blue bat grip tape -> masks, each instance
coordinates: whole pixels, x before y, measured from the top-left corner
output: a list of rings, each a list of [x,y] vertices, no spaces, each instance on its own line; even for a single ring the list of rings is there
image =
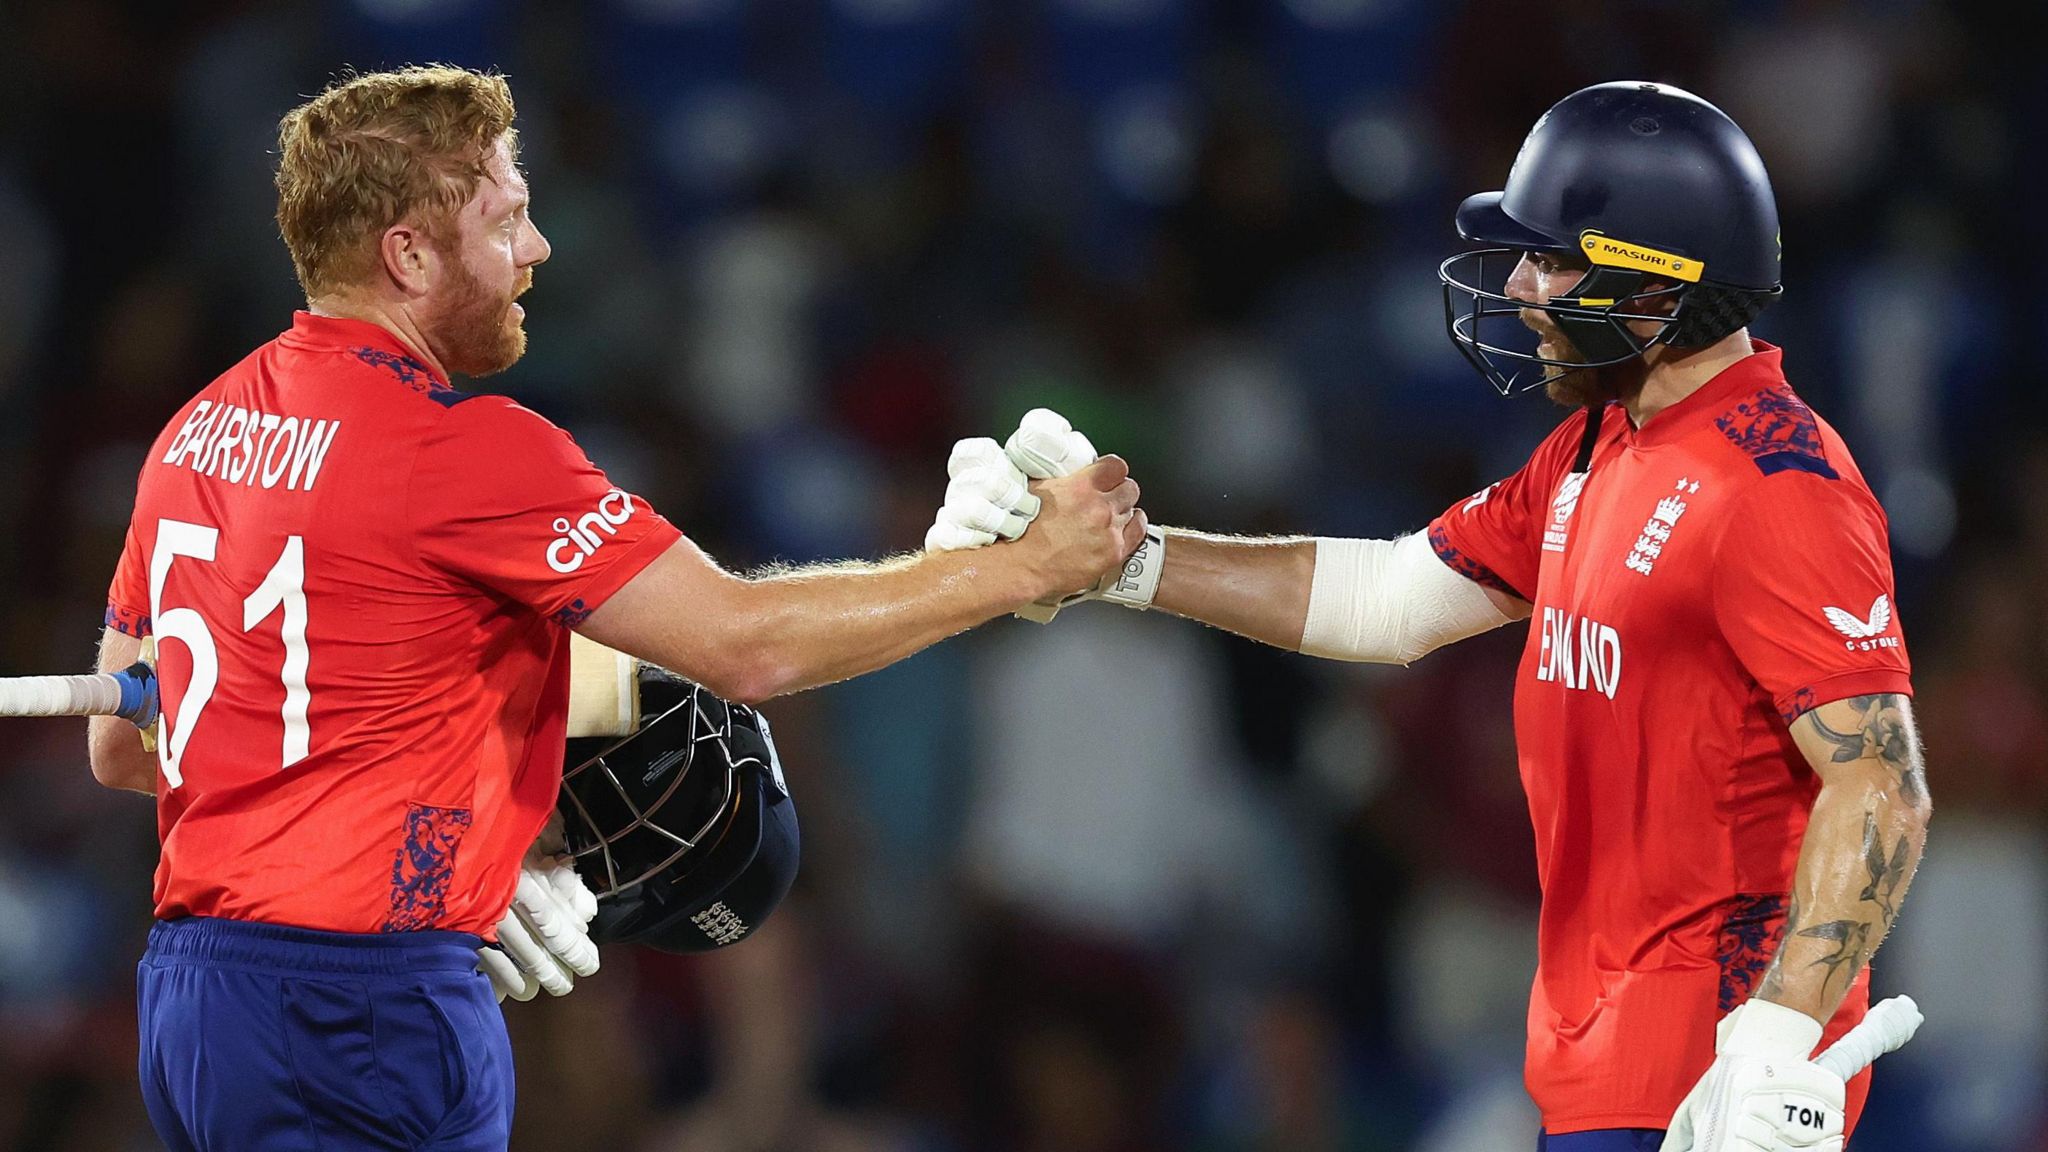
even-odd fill
[[[155,721],[158,708],[155,678],[152,670],[143,664],[137,664],[115,675],[121,691],[120,714],[140,727],[146,727]]]

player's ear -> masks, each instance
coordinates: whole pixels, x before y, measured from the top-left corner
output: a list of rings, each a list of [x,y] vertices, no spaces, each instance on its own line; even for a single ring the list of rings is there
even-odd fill
[[[381,267],[392,284],[408,296],[422,296],[426,294],[435,272],[438,254],[434,249],[424,228],[409,220],[402,220],[386,229],[379,239]]]

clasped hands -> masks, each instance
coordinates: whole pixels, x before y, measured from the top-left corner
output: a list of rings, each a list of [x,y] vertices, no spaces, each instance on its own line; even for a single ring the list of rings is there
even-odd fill
[[[956,551],[1023,539],[1041,548],[1032,569],[1041,576],[1042,596],[1017,612],[1020,617],[1046,623],[1065,605],[1084,599],[1108,598],[1137,608],[1150,605],[1165,541],[1136,505],[1139,491],[1120,457],[1098,455],[1091,441],[1057,413],[1041,407],[1028,413],[1003,445],[985,436],[957,441],[949,459],[946,498],[924,540],[927,551]]]
[[[1130,558],[1153,546],[1144,512],[1136,507],[1139,490],[1120,457],[1099,457],[1090,441],[1056,413],[1041,408],[1028,414],[1005,446],[985,437],[957,442],[948,464],[950,480],[946,500],[926,538],[927,550],[960,550],[1020,539],[1035,524],[1022,556],[1043,599],[1017,613],[1043,622],[1072,600],[1113,594]],[[478,970],[490,978],[498,999],[529,1000],[542,991],[560,997],[573,989],[576,979],[598,971],[599,952],[587,932],[598,906],[566,855],[557,814],[526,856],[512,902],[497,928],[497,944],[479,950]]]

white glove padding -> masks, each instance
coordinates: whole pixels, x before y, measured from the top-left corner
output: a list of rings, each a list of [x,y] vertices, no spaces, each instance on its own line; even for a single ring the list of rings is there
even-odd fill
[[[1003,447],[1008,459],[1032,479],[1050,479],[1068,475],[1095,462],[1098,456],[1093,444],[1064,417],[1050,409],[1036,408],[1027,412]]]
[[[1040,499],[1028,490],[1028,480],[992,438],[980,437],[957,441],[948,462],[949,483],[944,503],[925,538],[926,550],[958,550],[985,546],[1000,538],[1016,539],[1040,511]]]
[[[1049,479],[1068,475],[1095,462],[1098,456],[1093,444],[1064,417],[1048,408],[1037,408],[1027,412],[1004,446],[1008,458],[1023,472],[1036,479]],[[1110,573],[1094,587],[1062,597],[1038,601],[1017,611],[1017,617],[1039,623],[1049,623],[1063,607],[1085,600],[1110,599],[1141,609],[1150,606],[1164,552],[1164,530],[1154,529],[1121,571]]]
[[[1846,1086],[1842,1076],[1809,1060],[1821,1037],[1822,1025],[1800,1011],[1753,998],[1729,1014],[1717,1028],[1716,1060],[1680,1106],[1665,1136],[1663,1152],[1841,1152],[1844,1140]]]
[[[500,1002],[508,996],[519,1001],[531,1000],[541,989],[556,997],[572,991],[576,977],[593,975],[599,968],[599,953],[586,931],[597,910],[596,900],[568,863],[551,858],[523,867],[513,902],[498,927],[498,948],[479,949],[479,969],[490,976]]]

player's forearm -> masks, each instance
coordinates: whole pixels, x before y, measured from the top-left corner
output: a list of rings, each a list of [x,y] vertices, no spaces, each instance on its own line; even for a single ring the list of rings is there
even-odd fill
[[[138,792],[154,796],[157,757],[143,748],[138,730],[127,720],[116,717],[91,717],[89,721],[89,761],[94,778],[105,787]]]
[[[123,718],[102,716],[89,718],[88,743],[89,764],[95,779],[103,786],[154,795],[157,765],[155,754],[144,748],[140,733],[133,724]],[[126,668],[142,657],[142,641],[109,628],[103,635],[96,670],[103,673]]]
[[[1831,1016],[1892,925],[1922,855],[1931,807],[1909,705],[1902,695],[1857,697],[1810,711],[1792,726],[1795,738],[1826,781],[1815,804],[1802,847],[1787,917],[1784,941],[1758,992],[1759,997],[1800,1010],[1823,1021]]]
[[[1011,555],[1013,544],[969,552],[928,552],[871,564],[858,562],[753,576],[734,623],[753,639],[755,678],[746,694],[761,699],[801,691],[873,671],[1029,602],[1035,588]]]
[[[926,553],[875,563],[852,562],[743,577],[725,572],[686,540],[618,592],[578,627],[590,639],[668,668],[726,698],[749,704],[872,671],[1029,601],[1042,589],[1015,544],[971,551]]]
[[[1216,536],[1176,528],[1167,530],[1166,558],[1153,604],[1158,608],[1281,648],[1300,650],[1315,568],[1316,542],[1306,537],[1248,538]]]

